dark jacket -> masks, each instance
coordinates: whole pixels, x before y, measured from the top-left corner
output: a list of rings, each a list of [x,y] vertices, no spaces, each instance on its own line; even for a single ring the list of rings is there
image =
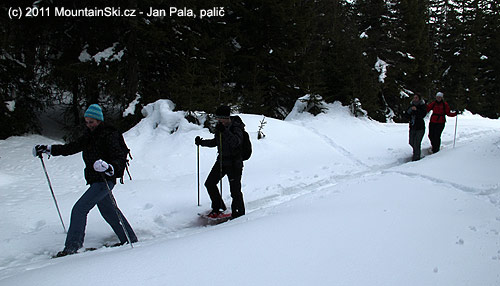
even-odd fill
[[[55,156],[60,155],[66,156],[75,154],[81,152],[85,165],[84,175],[88,185],[90,184],[103,181],[101,173],[95,171],[93,167],[94,162],[101,159],[113,166],[115,175],[111,177],[106,176],[107,179],[116,182],[116,174],[123,174],[126,162],[126,158],[127,154],[125,149],[121,145],[122,135],[114,128],[102,122],[94,131],[87,130],[87,132],[81,137],[75,141],[64,145],[52,145],[51,150],[51,154]]]
[[[213,139],[203,140],[200,145],[207,147],[217,147],[219,155],[218,161],[222,155],[222,164],[227,166],[242,162],[241,150],[241,146],[243,141],[243,132],[245,124],[242,121],[240,117],[236,116],[231,116],[231,122],[230,126],[226,127],[223,132],[216,130],[215,134]],[[222,137],[222,147],[220,141]]]
[[[435,101],[427,105],[427,112],[431,111],[432,110],[433,112],[431,116],[430,123],[445,123],[446,121],[446,117],[445,115],[452,117],[456,116],[456,113],[450,111],[450,107],[449,107],[448,103],[443,100],[441,102]]]
[[[425,124],[424,119],[427,114],[427,111],[425,103],[423,100],[421,100],[417,102],[411,102],[411,106],[408,110],[408,114],[410,117],[410,121],[409,126],[410,130],[425,130]],[[412,110],[413,105],[417,108],[416,110]]]

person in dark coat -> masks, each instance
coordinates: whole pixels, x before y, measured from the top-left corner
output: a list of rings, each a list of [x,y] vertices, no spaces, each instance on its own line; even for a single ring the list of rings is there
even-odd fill
[[[74,205],[71,214],[70,226],[67,235],[64,249],[55,256],[59,257],[75,253],[83,246],[88,213],[96,204],[102,216],[111,227],[121,241],[118,245],[128,243],[127,233],[132,243],[137,242],[137,238],[132,228],[113,200],[109,193],[108,188],[112,190],[116,183],[116,174],[122,174],[125,167],[127,152],[121,145],[121,134],[114,128],[104,123],[104,119],[101,107],[93,103],[84,114],[87,129],[84,135],[75,141],[64,145],[36,145],[33,152],[37,155],[44,153],[55,156],[61,155],[66,156],[81,152],[85,165],[84,176],[89,188]],[[126,229],[127,234],[123,230],[118,214],[120,215]]]
[[[410,106],[407,112],[410,117],[409,128],[409,143],[413,150],[413,155],[412,160],[415,161],[420,160],[421,156],[421,144],[425,131],[425,125],[424,118],[427,113],[425,102],[419,97],[421,95],[415,94],[412,101]]]
[[[432,152],[435,153],[440,150],[441,140],[441,136],[443,131],[445,127],[446,120],[446,116],[454,117],[458,114],[450,111],[450,108],[447,102],[445,102],[443,98],[444,96],[442,92],[438,92],[436,95],[436,100],[432,102],[427,105],[427,112],[432,111],[432,113],[429,124],[429,137],[432,147]]]
[[[205,184],[212,203],[212,210],[208,216],[213,218],[217,217],[226,210],[226,206],[217,187],[217,183],[226,175],[228,176],[232,201],[231,208],[232,212],[231,216],[234,218],[244,215],[245,211],[243,196],[241,189],[241,181],[243,166],[243,162],[241,152],[241,147],[243,140],[243,136],[244,124],[238,116],[230,116],[230,108],[227,106],[220,106],[216,111],[216,117],[218,121],[213,139],[205,140],[197,136],[194,143],[199,146],[210,147],[218,147],[218,157],[213,167],[206,180]]]

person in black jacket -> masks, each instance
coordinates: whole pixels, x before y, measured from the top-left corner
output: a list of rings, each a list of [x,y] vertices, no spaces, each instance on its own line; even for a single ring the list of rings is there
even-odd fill
[[[84,175],[89,188],[73,206],[70,224],[65,243],[65,248],[55,256],[59,257],[75,253],[83,246],[88,213],[96,204],[102,216],[112,228],[120,240],[119,245],[127,243],[127,237],[120,222],[119,213],[132,243],[137,242],[137,238],[131,226],[118,208],[114,204],[107,188],[112,189],[116,183],[116,174],[122,174],[125,167],[127,152],[120,144],[121,134],[114,128],[104,123],[103,113],[99,105],[93,103],[84,114],[87,129],[84,135],[75,141],[64,145],[35,145],[34,150],[35,154],[46,153],[56,156],[60,155],[67,156],[81,152],[85,165]]]
[[[410,116],[409,131],[409,143],[413,149],[413,155],[412,160],[415,161],[420,160],[421,156],[421,144],[425,131],[425,125],[424,118],[427,113],[425,102],[419,97],[421,95],[415,94],[412,101],[410,106],[407,112]]]
[[[213,167],[206,180],[205,184],[212,203],[212,210],[208,216],[214,218],[216,218],[227,209],[216,184],[226,175],[228,176],[232,200],[231,209],[232,210],[231,217],[235,218],[245,214],[243,195],[241,191],[241,181],[243,166],[243,161],[241,153],[241,147],[243,140],[243,134],[244,124],[238,116],[230,116],[230,107],[226,106],[219,106],[216,111],[216,117],[218,121],[213,139],[205,140],[197,136],[194,143],[199,146],[210,147],[218,147],[218,157]]]

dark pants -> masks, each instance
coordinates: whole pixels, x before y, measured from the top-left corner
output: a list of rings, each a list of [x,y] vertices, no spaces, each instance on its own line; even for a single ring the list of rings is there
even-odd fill
[[[116,210],[119,212],[127,230],[129,236],[132,242],[136,242],[137,238],[130,225],[119,209],[114,206],[105,183],[103,182],[91,184],[89,189],[85,192],[75,204],[72,209],[70,225],[67,235],[65,244],[65,248],[71,251],[75,251],[83,246],[85,231],[87,220],[87,215],[96,204],[102,216],[112,228],[118,237],[121,243],[126,243],[127,241],[126,235],[122,227]],[[114,183],[108,181],[108,185],[111,190],[114,186]]]
[[[243,195],[241,191],[242,162],[235,162],[234,165],[223,166],[221,171],[220,161],[216,161],[206,180],[205,184],[212,203],[212,209],[217,211],[220,210],[226,210],[226,207],[217,187],[218,182],[226,175],[228,176],[232,201],[231,208],[233,217],[237,217],[245,214]]]
[[[413,158],[412,156],[413,161],[415,161],[420,160],[421,156],[421,142],[423,138],[425,131],[426,130],[410,130],[409,135],[409,144],[412,146],[413,150]]]
[[[440,150],[441,140],[441,135],[444,129],[445,125],[445,123],[431,123],[433,122],[429,123],[429,132],[428,136],[430,140],[432,147],[432,152],[435,153],[439,151]]]

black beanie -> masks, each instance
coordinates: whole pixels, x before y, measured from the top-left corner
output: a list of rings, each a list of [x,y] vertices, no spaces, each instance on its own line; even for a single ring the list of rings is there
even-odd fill
[[[223,106],[225,105],[221,106],[220,106],[217,108],[215,113],[216,117],[221,118],[229,118],[230,116],[230,107],[228,106]]]

